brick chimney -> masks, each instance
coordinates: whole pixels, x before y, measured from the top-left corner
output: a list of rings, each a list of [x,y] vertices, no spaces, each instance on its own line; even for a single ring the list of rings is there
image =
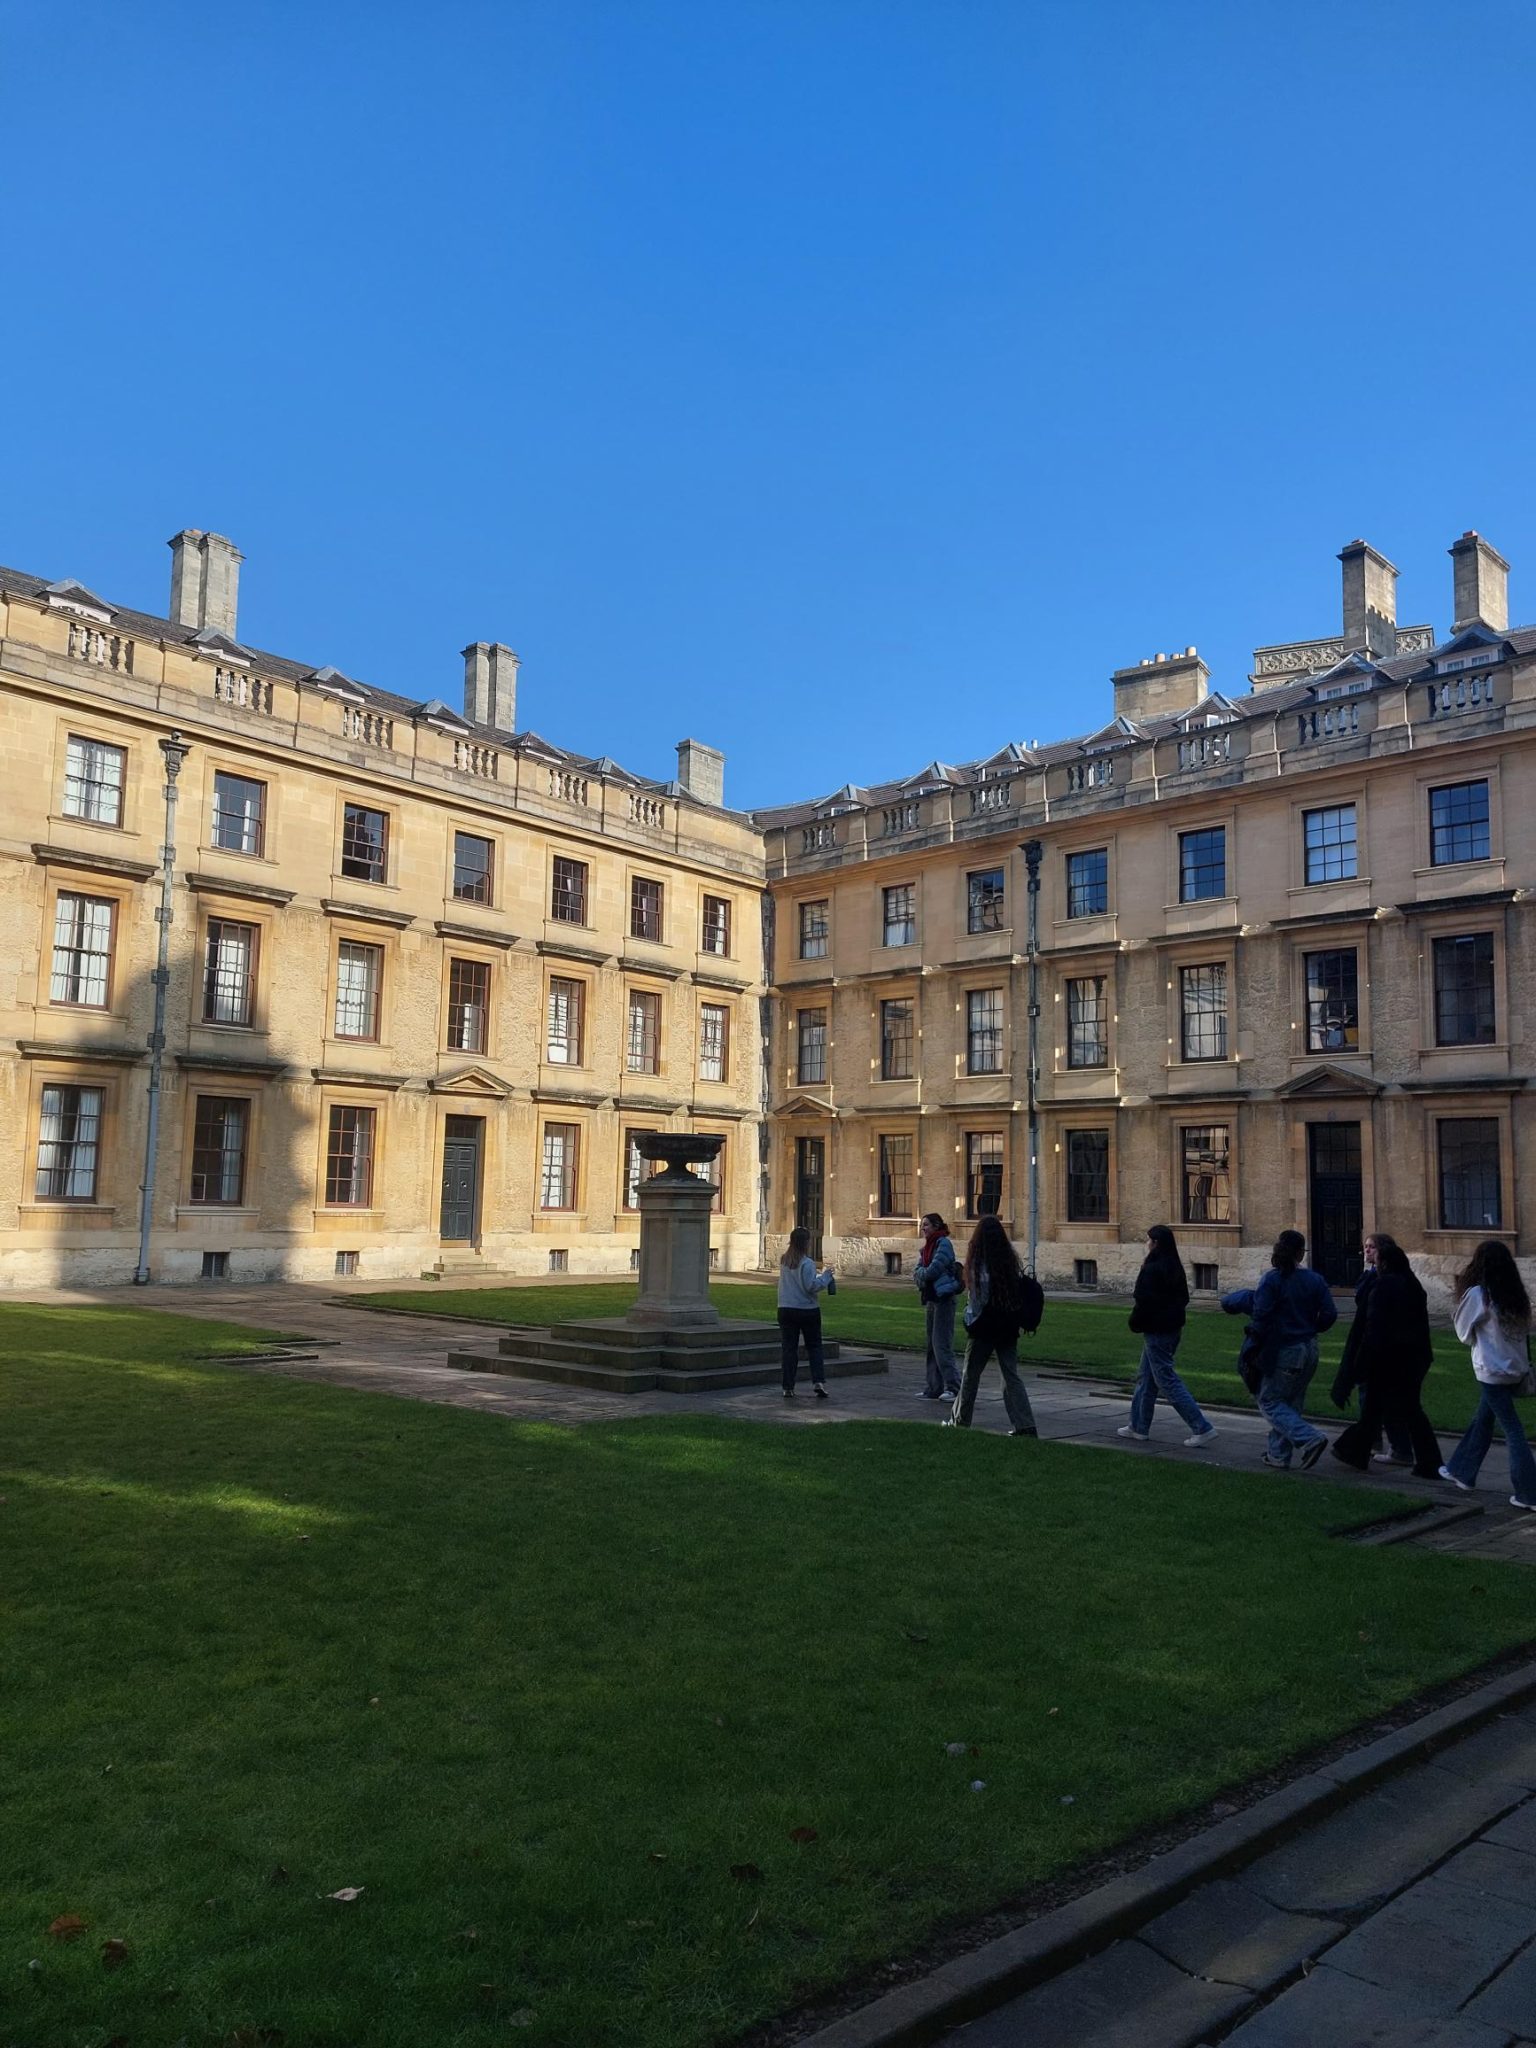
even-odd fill
[[[1343,596],[1343,637],[1345,652],[1362,652],[1374,659],[1390,658],[1396,652],[1396,587],[1398,571],[1387,559],[1362,539],[1353,540],[1341,552]]]
[[[684,790],[700,802],[718,807],[723,804],[723,783],[725,756],[718,750],[691,738],[677,744],[678,780]]]
[[[1448,549],[1453,561],[1453,636],[1472,624],[1481,624],[1498,633],[1508,632],[1508,562],[1475,531],[1468,530]]]
[[[228,538],[209,532],[186,528],[168,542],[173,556],[170,615],[176,623],[196,631],[214,630],[236,638],[239,574],[243,556]]]
[[[519,659],[512,649],[500,643],[473,643],[462,651],[465,663],[464,714],[471,722],[491,728],[509,736],[517,733],[516,708]]]
[[[1207,697],[1209,672],[1193,645],[1172,654],[1160,652],[1136,665],[1114,672],[1114,714],[1135,721],[1178,715],[1195,709]]]

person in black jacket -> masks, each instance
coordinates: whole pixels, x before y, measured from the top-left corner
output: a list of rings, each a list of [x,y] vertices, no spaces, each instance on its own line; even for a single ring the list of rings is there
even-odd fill
[[[1338,1370],[1331,1388],[1331,1400],[1341,1410],[1347,1410],[1354,1391],[1364,1382],[1363,1346],[1370,1301],[1378,1277],[1377,1266],[1379,1244],[1396,1242],[1383,1234],[1372,1233],[1365,1238],[1363,1246],[1364,1269],[1355,1289],[1355,1313],[1346,1338]],[[1384,1452],[1377,1446],[1372,1447],[1372,1456],[1389,1465],[1410,1466],[1415,1462],[1411,1441],[1399,1426],[1386,1430],[1388,1450]]]
[[[1146,1442],[1159,1395],[1170,1402],[1191,1433],[1184,1440],[1187,1448],[1207,1444],[1217,1433],[1175,1369],[1174,1361],[1186,1318],[1189,1290],[1173,1229],[1159,1223],[1147,1232],[1147,1253],[1137,1278],[1129,1328],[1143,1337],[1143,1348],[1128,1423],[1119,1429],[1118,1435]]]
[[[1442,1452],[1422,1405],[1421,1390],[1432,1361],[1432,1344],[1426,1295],[1401,1248],[1389,1237],[1377,1235],[1377,1281],[1369,1293],[1363,1333],[1358,1348],[1358,1369],[1363,1390],[1360,1417],[1337,1437],[1331,1447],[1334,1456],[1359,1470],[1366,1470],[1383,1425],[1393,1435],[1404,1434],[1412,1444],[1415,1477],[1438,1478]]]

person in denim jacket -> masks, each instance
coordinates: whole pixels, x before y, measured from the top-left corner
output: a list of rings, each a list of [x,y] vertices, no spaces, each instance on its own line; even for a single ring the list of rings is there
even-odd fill
[[[926,1340],[925,1386],[920,1397],[931,1400],[951,1399],[960,1392],[961,1376],[955,1355],[954,1330],[957,1299],[964,1286],[955,1250],[946,1222],[934,1212],[921,1218],[921,1247],[913,1278],[925,1310]]]
[[[1264,1462],[1277,1469],[1289,1469],[1294,1453],[1303,1469],[1310,1469],[1329,1447],[1326,1436],[1303,1418],[1301,1410],[1319,1362],[1318,1337],[1335,1323],[1338,1312],[1329,1286],[1320,1274],[1301,1265],[1306,1243],[1300,1231],[1283,1230],[1275,1242],[1270,1270],[1255,1289],[1236,1290],[1222,1298],[1221,1307],[1230,1314],[1246,1314],[1263,1362],[1257,1405],[1271,1426]]]

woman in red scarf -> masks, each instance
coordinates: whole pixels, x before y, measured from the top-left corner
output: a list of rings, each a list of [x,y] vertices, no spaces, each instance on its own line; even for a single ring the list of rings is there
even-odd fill
[[[921,1398],[937,1401],[953,1398],[960,1390],[961,1378],[954,1351],[955,1302],[964,1285],[946,1222],[932,1212],[921,1219],[921,1249],[913,1277],[925,1309],[926,1335],[926,1373]]]

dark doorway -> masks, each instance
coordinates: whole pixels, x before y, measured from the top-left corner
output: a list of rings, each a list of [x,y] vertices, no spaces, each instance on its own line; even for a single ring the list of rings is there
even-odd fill
[[[1356,1122],[1309,1124],[1310,1263],[1334,1287],[1353,1286],[1362,1273],[1363,1203],[1360,1124]]]
[[[440,1235],[444,1241],[468,1242],[477,1239],[484,1119],[476,1117],[450,1116],[446,1121],[444,1145]]]
[[[822,1258],[822,1237],[824,1222],[825,1142],[822,1138],[801,1137],[796,1140],[795,1227],[809,1230],[811,1240],[810,1255],[818,1261]]]

